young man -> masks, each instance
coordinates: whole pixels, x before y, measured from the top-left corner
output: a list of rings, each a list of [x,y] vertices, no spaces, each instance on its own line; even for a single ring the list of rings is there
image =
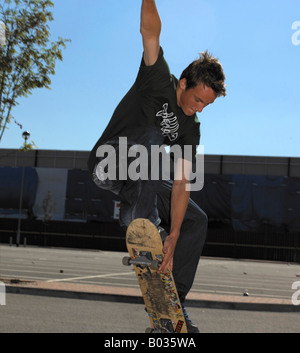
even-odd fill
[[[189,174],[195,161],[196,150],[200,139],[200,125],[196,116],[208,105],[213,103],[217,97],[226,95],[223,70],[217,59],[205,52],[182,73],[179,81],[171,75],[160,45],[161,22],[154,0],[142,0],[140,29],[143,41],[144,52],[137,79],[132,87],[117,107],[107,127],[90,154],[88,166],[94,182],[101,188],[112,191],[121,198],[120,224],[126,230],[131,221],[137,218],[147,218],[155,224],[161,232],[167,235],[164,242],[164,260],[159,270],[165,272],[169,269],[173,271],[178,292],[182,303],[192,286],[206,236],[207,224],[207,215],[190,199],[189,184]],[[179,145],[183,151],[185,146],[192,146],[194,152],[189,156],[184,155],[176,160],[174,182],[166,181],[161,177],[156,180],[151,180],[151,169],[150,165],[152,146]],[[125,148],[132,151],[137,150],[137,146],[143,145],[149,153],[148,178],[141,178],[133,180],[128,177],[128,167],[132,161],[130,153],[124,157],[122,141],[126,142]],[[189,332],[199,332],[197,327],[193,324],[184,309]],[[117,178],[107,178],[107,164],[115,164],[116,168],[113,174]]]

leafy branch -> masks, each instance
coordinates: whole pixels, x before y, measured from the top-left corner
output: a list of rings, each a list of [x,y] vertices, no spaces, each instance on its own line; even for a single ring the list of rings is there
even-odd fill
[[[5,25],[5,44],[0,46],[0,143],[8,124],[13,120],[20,126],[21,126],[11,114],[12,110],[18,103],[20,97],[28,97],[35,88],[45,88],[50,89],[51,81],[50,76],[55,74],[55,64],[57,60],[63,61],[62,49],[66,48],[66,44],[69,40],[59,37],[57,41],[51,42],[50,39],[49,22],[53,21],[52,11],[48,10],[54,6],[51,0],[4,0],[0,7],[0,21]]]

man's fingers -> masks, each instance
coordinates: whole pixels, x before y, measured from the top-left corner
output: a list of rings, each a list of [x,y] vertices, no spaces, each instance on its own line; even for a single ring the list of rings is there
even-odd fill
[[[171,238],[167,237],[166,239],[163,247],[164,259],[158,271],[159,272],[167,273],[168,270],[172,271],[173,269],[173,255],[174,251],[173,249],[174,245]]]
[[[161,272],[165,273],[169,270],[172,271],[173,269],[173,258],[166,255],[158,271]]]

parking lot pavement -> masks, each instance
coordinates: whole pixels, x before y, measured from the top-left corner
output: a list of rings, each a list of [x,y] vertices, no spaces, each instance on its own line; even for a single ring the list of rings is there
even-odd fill
[[[78,299],[58,298],[50,296],[39,296],[7,293],[6,306],[0,306],[0,333],[103,333],[106,340],[118,334],[130,334],[126,338],[133,338],[135,333],[144,333],[149,324],[149,320],[142,304],[136,304]],[[192,319],[198,326],[201,333],[300,333],[300,318],[299,313],[249,311],[239,310],[186,307]],[[100,338],[97,334],[97,347],[100,347]],[[198,350],[203,343],[203,335],[200,339]],[[24,342],[22,337],[22,347],[24,347]]]
[[[34,294],[70,298],[74,298],[133,303],[143,303],[133,269],[122,266],[122,257],[127,254],[115,252],[26,247],[10,247],[6,245],[0,245],[0,281],[5,283],[7,293]],[[193,287],[189,295],[187,304],[194,307],[226,309],[232,309],[286,312],[300,311],[300,306],[293,303],[292,298],[298,299],[297,285],[298,281],[300,289],[300,264],[209,258],[202,258],[200,262]]]

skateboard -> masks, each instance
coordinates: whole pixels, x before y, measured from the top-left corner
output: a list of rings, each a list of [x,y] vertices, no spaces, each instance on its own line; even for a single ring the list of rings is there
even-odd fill
[[[163,246],[159,231],[152,222],[146,219],[135,219],[129,226],[126,233],[126,244],[130,257],[123,257],[123,264],[127,266],[133,265],[149,317],[151,328],[146,329],[146,333],[187,333],[186,323],[172,273],[171,270],[164,274],[157,271],[163,260]]]

